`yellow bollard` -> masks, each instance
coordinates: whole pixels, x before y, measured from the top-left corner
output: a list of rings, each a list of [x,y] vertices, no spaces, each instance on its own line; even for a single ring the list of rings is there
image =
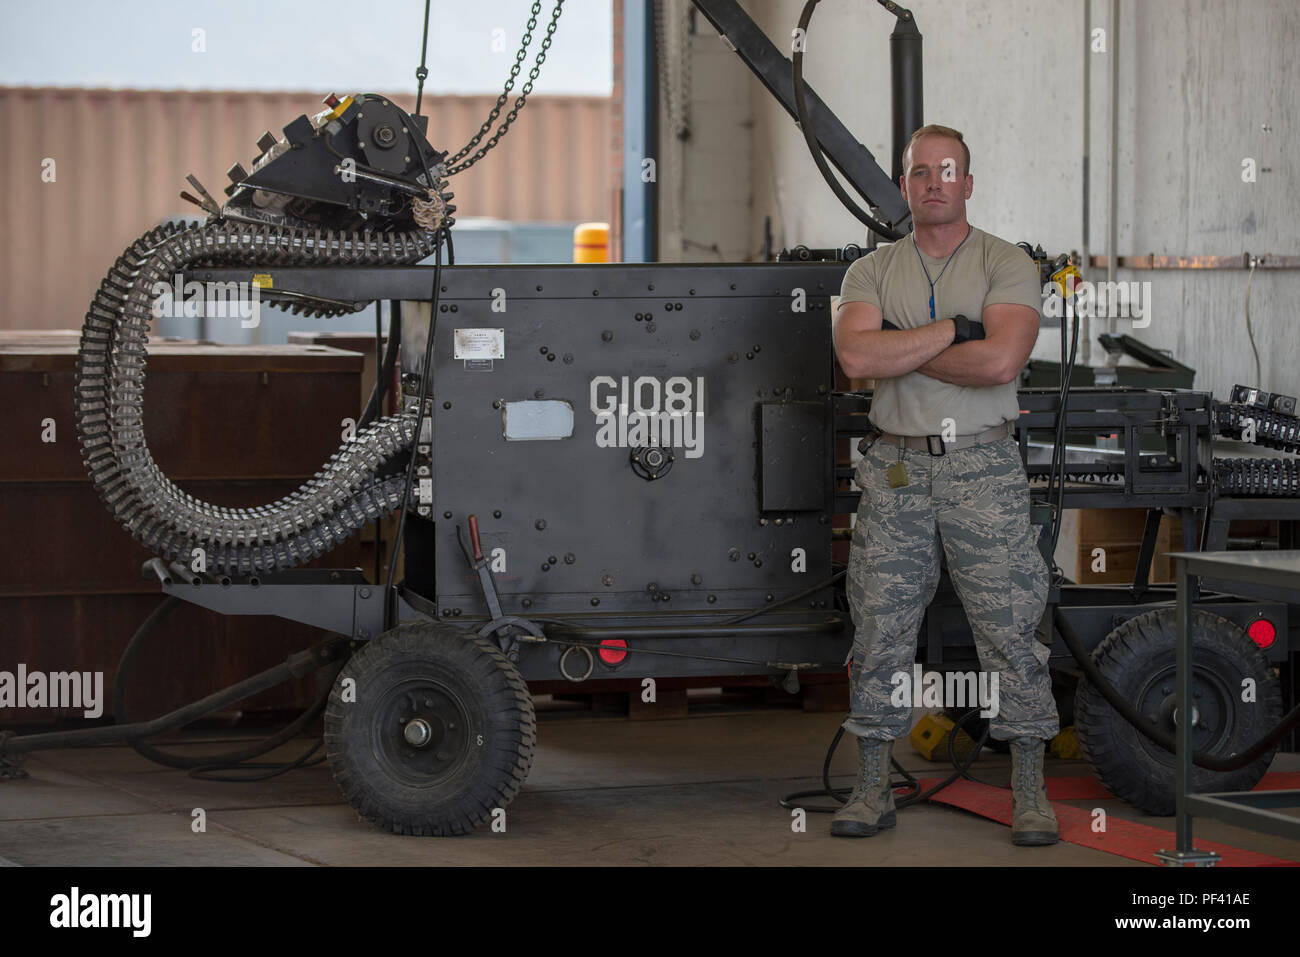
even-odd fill
[[[574,246],[573,263],[601,263],[608,262],[609,250],[609,227],[607,223],[592,222],[580,224],[574,229]]]

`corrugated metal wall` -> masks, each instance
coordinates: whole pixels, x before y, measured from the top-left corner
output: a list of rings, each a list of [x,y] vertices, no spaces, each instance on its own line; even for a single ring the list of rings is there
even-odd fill
[[[78,328],[94,290],[121,250],[141,233],[169,217],[200,217],[202,212],[177,196],[192,171],[215,196],[226,186],[225,170],[237,161],[249,165],[256,152],[255,141],[265,129],[277,133],[300,114],[320,110],[320,94],[283,93],[0,88],[0,329]],[[485,216],[524,221],[610,220],[607,168],[611,99],[602,97],[532,96],[501,143],[470,170],[452,178],[458,217]],[[454,154],[476,133],[495,102],[495,96],[434,96],[424,98],[423,112],[430,117],[429,142]],[[414,109],[413,97],[394,96],[407,111]],[[53,182],[43,180],[47,160],[53,160]]]

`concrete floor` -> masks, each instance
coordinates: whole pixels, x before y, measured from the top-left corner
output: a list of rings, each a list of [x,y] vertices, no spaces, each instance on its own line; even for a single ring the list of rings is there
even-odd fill
[[[507,809],[506,833],[482,829],[466,837],[443,839],[398,837],[373,830],[341,800],[326,765],[297,770],[270,781],[250,784],[201,781],[148,762],[126,747],[43,752],[28,758],[29,779],[0,782],[0,864],[33,865],[772,865],[953,865],[1146,866],[1117,856],[1065,843],[1038,849],[1011,846],[1007,827],[969,813],[933,804],[906,809],[897,828],[867,840],[832,839],[828,815],[810,814],[806,833],[793,833],[790,813],[777,805],[779,795],[816,786],[827,745],[842,716],[781,709],[706,709],[687,718],[630,722],[624,718],[571,712],[539,713],[539,749],[526,786]],[[1300,843],[1198,820],[1196,836],[1300,862]],[[1172,818],[1147,818],[1117,800],[1068,802],[1172,831]],[[1008,780],[1009,756],[984,756],[972,770],[984,781],[1001,785]],[[930,764],[903,742],[894,754],[917,776],[944,776],[946,765]],[[855,758],[848,745],[840,747],[833,767],[836,785],[851,783]],[[224,734],[187,747],[193,755],[227,750],[238,737]],[[1090,775],[1084,762],[1048,759],[1048,775]],[[1300,770],[1300,755],[1280,755],[1273,770]],[[283,761],[301,754],[306,738],[270,756]],[[206,810],[206,834],[190,830],[195,807]]]

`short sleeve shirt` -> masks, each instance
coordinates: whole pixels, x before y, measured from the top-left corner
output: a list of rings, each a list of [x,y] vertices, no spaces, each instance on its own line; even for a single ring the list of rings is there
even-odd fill
[[[974,227],[965,242],[949,260],[931,258],[919,250],[912,235],[878,248],[849,265],[842,284],[841,303],[864,302],[880,307],[883,317],[901,329],[917,328],[933,321],[930,315],[930,280],[934,280],[934,316],[939,319],[962,315],[978,321],[989,304],[1012,303],[1040,310],[1042,302],[1037,266],[1021,248]],[[911,436],[938,435],[953,431],[959,435],[973,435],[1019,417],[1016,382],[987,386],[957,386],[915,371],[898,377],[877,380],[869,418],[874,425],[887,432]],[[945,419],[951,419],[955,430],[945,428]]]

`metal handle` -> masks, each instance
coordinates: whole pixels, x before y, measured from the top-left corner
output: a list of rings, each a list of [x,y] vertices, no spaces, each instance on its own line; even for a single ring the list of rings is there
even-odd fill
[[[481,548],[477,516],[472,513],[468,519],[471,540],[475,562],[482,560],[483,556]]]

